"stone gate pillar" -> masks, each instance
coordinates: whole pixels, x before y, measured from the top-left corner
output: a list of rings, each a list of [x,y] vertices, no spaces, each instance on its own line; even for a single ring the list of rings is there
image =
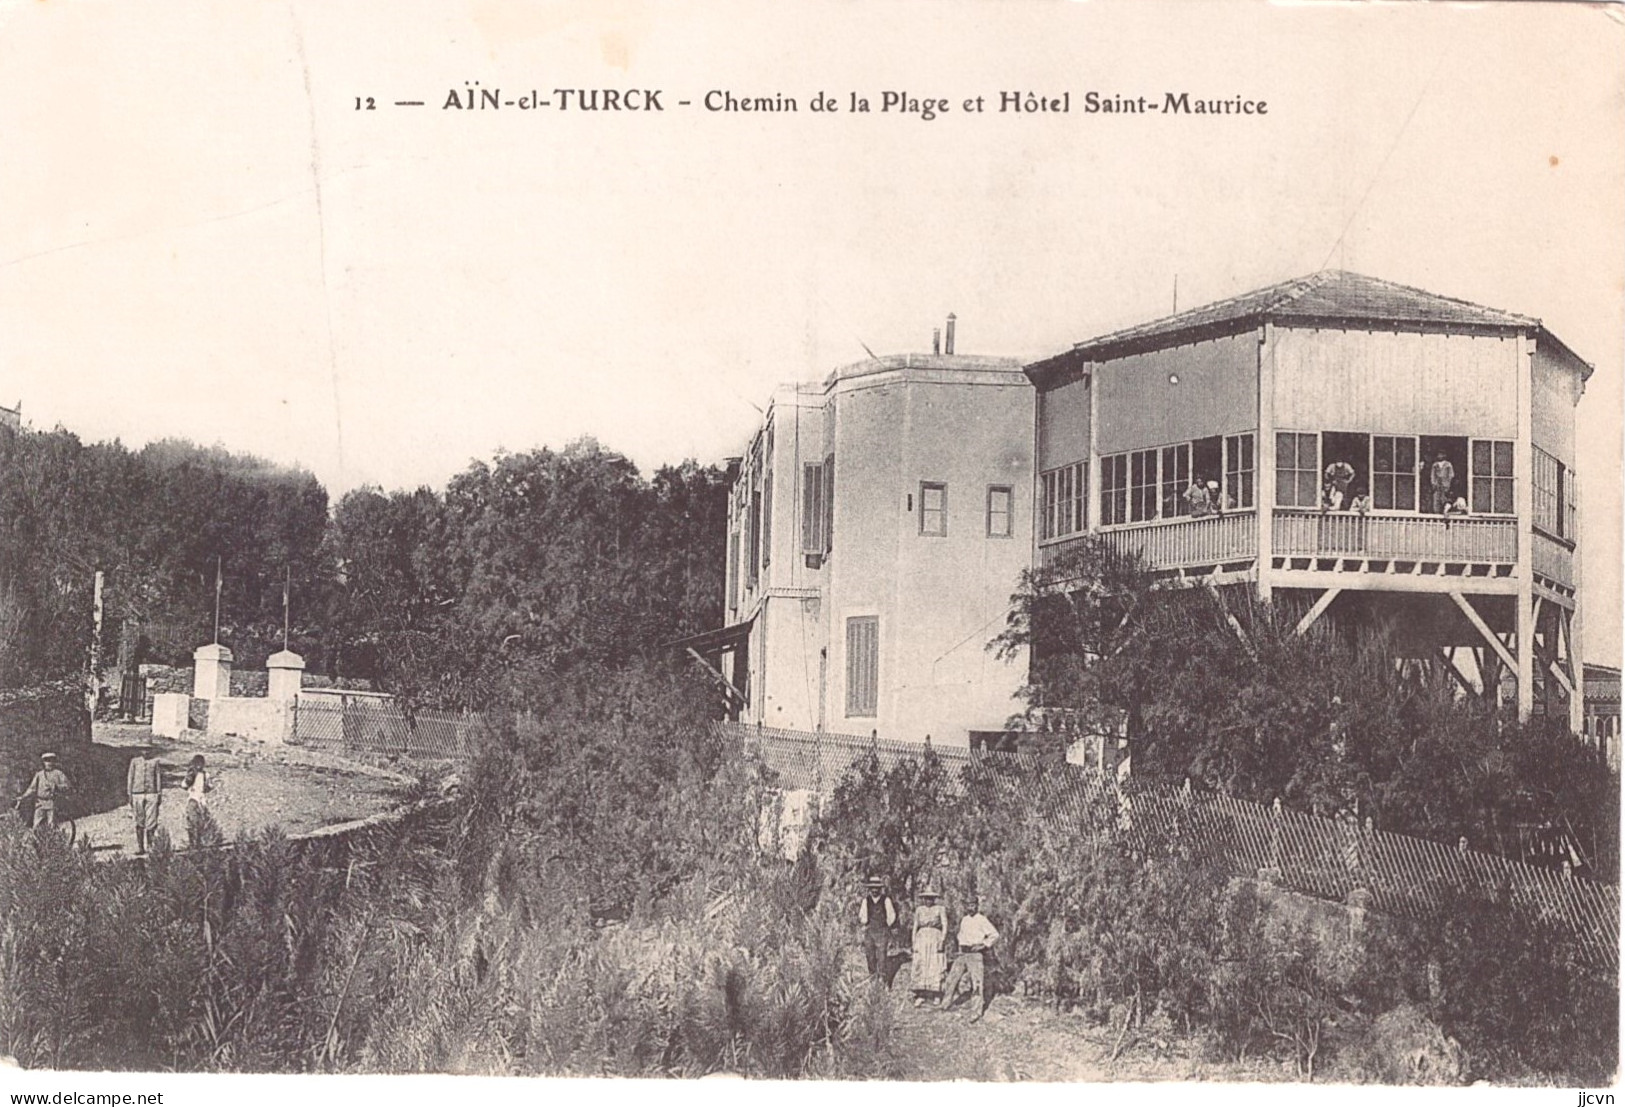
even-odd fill
[[[233,656],[229,649],[218,643],[197,647],[194,653],[194,697],[207,700],[224,699],[230,697]]]
[[[274,702],[286,703],[296,698],[302,686],[302,675],[306,665],[303,658],[294,652],[284,650],[270,656],[266,663],[268,678],[268,698]]]

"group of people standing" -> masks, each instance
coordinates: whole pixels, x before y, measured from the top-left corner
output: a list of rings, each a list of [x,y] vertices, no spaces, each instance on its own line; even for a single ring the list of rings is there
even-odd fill
[[[977,896],[968,897],[954,936],[955,955],[950,966],[948,915],[937,886],[927,883],[919,893],[919,902],[913,910],[910,947],[911,981],[915,1007],[934,1002],[937,1007],[951,1007],[965,984],[969,984],[972,997],[972,1023],[980,1019],[985,1009],[986,955],[1000,938],[997,930],[981,909]],[[882,878],[871,875],[857,910],[867,968],[871,978],[889,982],[888,964],[894,937],[898,934],[900,916]]]
[[[1328,464],[1324,470],[1320,506],[1323,511],[1350,511],[1366,514],[1372,507],[1369,491],[1357,481],[1357,472],[1348,461],[1337,460]],[[1426,507],[1433,514],[1452,515],[1469,513],[1465,497],[1459,495],[1457,476],[1454,465],[1445,453],[1437,453],[1433,461],[1426,469],[1427,484]]]
[[[151,747],[145,747],[129,763],[126,779],[128,804],[134,821],[136,856],[145,855],[157,828],[162,801],[164,767]],[[34,803],[32,826],[54,826],[63,815],[62,806],[72,789],[68,777],[57,765],[57,753],[46,752],[41,755],[42,766],[19,797],[19,802],[32,796]],[[206,807],[210,784],[204,757],[199,754],[193,756],[187,768],[185,782],[188,804]]]

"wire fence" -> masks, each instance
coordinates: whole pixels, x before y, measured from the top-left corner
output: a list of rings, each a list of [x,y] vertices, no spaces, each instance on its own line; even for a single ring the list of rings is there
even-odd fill
[[[397,707],[347,701],[341,704],[328,704],[301,697],[294,704],[290,740],[295,744],[337,752],[435,759],[464,758],[471,750],[470,739],[477,720],[476,716],[423,710],[409,716]]]
[[[1131,780],[1121,786],[1110,774],[1022,754],[974,751],[965,747],[932,747],[952,787],[964,788],[969,767],[1012,772],[1036,808],[1077,814],[1081,818],[1104,802],[1113,806],[1120,829],[1142,843],[1176,840],[1210,858],[1234,875],[1265,878],[1278,885],[1323,899],[1363,903],[1382,913],[1415,917],[1438,907],[1455,893],[1503,900],[1528,916],[1572,933],[1577,956],[1612,969],[1619,965],[1619,887],[1571,872],[1420,838],[1362,827],[1355,823],[1247,801],[1226,795]],[[781,787],[828,796],[852,767],[873,753],[883,772],[923,757],[926,748],[918,743],[725,724],[718,724],[721,737],[736,742],[776,774]]]

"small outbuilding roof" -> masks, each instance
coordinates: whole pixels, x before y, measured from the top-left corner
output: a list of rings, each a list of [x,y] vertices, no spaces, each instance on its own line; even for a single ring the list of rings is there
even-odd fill
[[[1325,270],[1077,343],[1070,350],[1027,367],[1029,376],[1042,386],[1045,377],[1061,369],[1242,332],[1267,322],[1298,326],[1345,326],[1402,327],[1449,333],[1532,333],[1556,347],[1588,379],[1593,370],[1535,318],[1491,308],[1343,270]]]

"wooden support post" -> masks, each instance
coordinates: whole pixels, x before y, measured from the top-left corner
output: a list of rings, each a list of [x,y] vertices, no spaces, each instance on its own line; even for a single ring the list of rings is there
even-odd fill
[[[1516,630],[1515,639],[1516,657],[1512,664],[1517,676],[1517,715],[1519,722],[1526,722],[1531,716],[1533,704],[1535,655],[1534,614],[1529,580],[1526,575],[1515,598],[1516,612]]]
[[[1461,593],[1454,591],[1447,593],[1492,649],[1501,662],[1514,670],[1518,670],[1518,663],[1511,652]],[[1520,613],[1527,612],[1527,605],[1520,605]]]
[[[1295,636],[1301,636],[1315,623],[1337,597],[1343,589],[1339,588],[1327,588],[1318,598],[1306,614],[1300,619],[1293,632]]]
[[[1449,649],[1441,648],[1440,655],[1446,670],[1466,694],[1475,696],[1481,695],[1483,690],[1474,688],[1471,683],[1460,670],[1452,657]]]
[[[1517,528],[1516,659],[1514,666],[1517,677],[1517,717],[1520,722],[1527,721],[1532,712],[1534,685],[1534,623],[1532,606],[1533,550],[1533,428],[1532,421],[1534,344],[1528,336],[1520,333],[1514,341],[1516,385],[1517,433],[1513,451],[1514,487],[1514,508]]]
[[[1559,632],[1563,647],[1563,659],[1566,666],[1568,679],[1566,684],[1569,694],[1568,712],[1570,729],[1575,734],[1584,734],[1584,685],[1583,666],[1577,658],[1574,624],[1577,620],[1577,611],[1558,610]]]
[[[704,657],[691,647],[687,647],[686,652],[704,667],[739,703],[743,707],[746,703],[745,697],[722,672],[710,664]]]
[[[1261,602],[1270,603],[1273,597],[1273,510],[1276,498],[1275,428],[1274,423],[1275,365],[1274,327],[1266,322],[1258,332],[1257,393],[1258,412],[1257,435],[1254,448],[1256,497],[1255,505],[1257,564],[1256,594]]]
[[[1557,683],[1564,691],[1571,701],[1576,697],[1575,688],[1556,660],[1548,660],[1547,665],[1548,670],[1555,678]]]

